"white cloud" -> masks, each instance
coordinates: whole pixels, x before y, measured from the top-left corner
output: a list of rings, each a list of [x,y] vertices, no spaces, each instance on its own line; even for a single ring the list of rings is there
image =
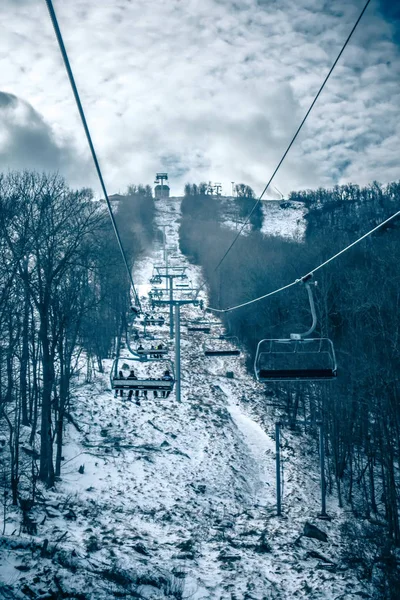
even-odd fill
[[[180,194],[185,181],[213,180],[222,182],[228,192],[231,180],[247,182],[261,192],[358,15],[364,2],[348,3],[344,0],[322,7],[320,0],[245,1],[217,0],[152,0],[117,0],[107,3],[90,0],[54,1],[109,191],[123,190],[131,182],[152,182],[156,170],[169,170],[173,191]],[[391,26],[378,14],[376,5],[372,4],[277,177],[276,185],[285,192],[298,187],[312,187],[350,180],[362,183],[373,179],[386,180],[399,178],[393,156],[394,138],[398,135],[400,81],[398,47],[393,43]],[[30,103],[50,127],[57,146],[67,145],[88,158],[88,150],[43,0],[21,0],[1,4],[0,17],[6,31],[0,40],[0,67],[3,91],[11,92]],[[79,169],[70,153],[60,168],[70,162],[66,174],[73,184],[96,185],[94,169]]]

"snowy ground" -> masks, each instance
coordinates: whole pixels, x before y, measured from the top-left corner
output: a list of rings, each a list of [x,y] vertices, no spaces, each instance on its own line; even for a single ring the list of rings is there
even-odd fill
[[[17,526],[11,511],[0,557],[0,574],[5,598],[50,598],[67,597],[99,600],[117,597],[158,599],[175,598],[222,600],[316,599],[349,600],[363,591],[351,572],[340,568],[341,544],[337,528],[345,516],[331,497],[327,508],[334,520],[322,523],[315,518],[319,510],[318,453],[285,432],[283,441],[284,483],[284,517],[277,518],[275,503],[275,443],[271,435],[275,425],[261,420],[264,390],[245,370],[243,358],[205,358],[201,351],[207,335],[190,333],[182,326],[182,403],[177,402],[174,393],[167,399],[141,399],[141,406],[113,396],[108,378],[112,361],[104,361],[107,375],[97,375],[92,384],[85,383],[83,376],[74,383],[74,416],[82,431],[68,425],[62,478],[53,490],[43,490],[43,504],[36,509],[37,535],[12,538],[17,542],[33,542],[37,549],[10,548],[11,533]],[[168,245],[178,245],[179,199],[157,202],[157,225],[166,225]],[[146,298],[153,264],[162,262],[161,244],[138,264],[135,275],[141,297]],[[329,534],[327,543],[300,536],[307,521],[314,523]],[[188,265],[188,273],[195,286],[201,282],[201,271],[180,257],[170,262]],[[182,319],[204,318],[198,307],[182,308]],[[50,551],[39,556],[44,538],[50,541]],[[142,374],[163,368],[141,364]],[[213,317],[215,334],[223,333],[219,322]],[[161,327],[161,336],[168,339],[168,326]],[[227,371],[234,371],[234,379],[227,378]]]
[[[293,202],[286,208],[281,207],[282,201],[265,200],[262,205],[264,217],[262,231],[265,235],[287,237],[292,239],[301,240],[305,234],[306,224],[304,217],[306,210],[301,202]]]
[[[284,200],[262,200],[263,223],[261,231],[264,235],[294,239],[300,241],[302,240],[306,229],[306,223],[304,216],[307,210],[302,202],[288,202]],[[251,224],[245,225],[242,231],[243,220],[238,218],[237,209],[232,207],[233,198],[227,197],[223,197],[221,200],[222,209],[224,214],[223,225],[235,231],[241,230],[243,235],[247,235],[251,230]],[[281,205],[286,203],[288,204],[284,209]]]

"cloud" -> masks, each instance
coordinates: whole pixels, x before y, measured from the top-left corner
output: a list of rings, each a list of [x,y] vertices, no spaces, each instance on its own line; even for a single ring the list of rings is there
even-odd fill
[[[152,182],[156,171],[169,171],[173,192],[181,193],[185,181],[213,180],[222,182],[226,191],[231,189],[231,181],[244,181],[260,192],[269,178],[361,10],[363,2],[304,0],[238,0],[234,2],[226,0],[152,0],[116,0],[109,4],[92,0],[54,2],[109,192],[123,191],[130,182]],[[372,3],[299,137],[274,181],[284,193],[299,187],[313,187],[351,180],[364,183],[373,179],[384,181],[397,177],[393,159],[393,139],[399,132],[400,103],[399,48],[395,39],[395,19],[384,9],[389,0]],[[58,152],[41,151],[36,158],[51,164],[68,165],[68,175],[73,183],[96,184],[85,139],[43,0],[21,0],[0,6],[0,17],[6,29],[0,41],[0,67],[4,88],[27,101],[49,130],[38,141],[40,148],[52,140]],[[85,169],[79,168],[83,155],[86,159]]]
[[[71,175],[71,170],[79,169],[82,175],[83,164],[78,161],[72,143],[64,139],[62,143],[58,143],[50,126],[46,123],[41,115],[28,103],[12,94],[0,91],[0,162],[2,169],[32,169],[50,171],[58,171],[67,176]]]

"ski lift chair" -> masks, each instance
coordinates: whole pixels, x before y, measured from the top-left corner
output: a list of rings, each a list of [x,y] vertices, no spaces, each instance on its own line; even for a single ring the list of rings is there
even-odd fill
[[[239,345],[239,339],[235,336],[230,336],[220,335],[222,336],[213,337],[209,338],[207,343],[203,345],[204,355],[208,357],[229,356],[239,356],[241,353],[237,346]]]
[[[167,345],[162,340],[158,340],[153,336],[142,336],[146,339],[150,339],[156,346],[157,341],[159,342],[163,342],[163,349],[158,349],[155,347],[152,348],[147,345],[139,349],[138,344],[140,345],[140,338],[136,338],[135,348],[131,340],[129,329],[126,336],[126,344],[128,349],[132,356],[132,360],[143,362],[155,362],[161,360],[167,356],[169,352]]]
[[[209,334],[211,331],[211,327],[212,323],[207,321],[197,320],[199,321],[189,321],[187,325],[187,328],[189,332],[199,332]]]
[[[153,317],[145,317],[141,322],[142,325],[147,326],[162,326],[165,324],[165,320],[163,316],[155,318]]]
[[[312,324],[309,330],[304,333],[293,334],[287,339],[263,339],[258,343],[254,365],[256,379],[260,382],[265,383],[272,381],[318,381],[335,379],[337,375],[337,366],[335,352],[332,341],[328,338],[309,338],[316,328],[317,322],[316,313],[312,291],[307,277],[303,281],[306,287],[312,316]]]
[[[145,361],[157,361],[163,359],[167,355],[169,351],[167,346],[163,345],[162,349],[155,347],[151,348],[147,347],[137,348],[135,352],[138,355]]]
[[[164,293],[162,289],[156,288],[154,288],[149,291],[149,294],[148,294],[151,299],[154,298],[162,298],[163,294]]]
[[[162,282],[162,280],[160,276],[158,275],[153,275],[149,280],[151,284],[161,284]]]
[[[122,358],[124,359],[115,359],[112,368],[110,376],[111,387],[113,390],[142,391],[148,391],[170,393],[173,389],[175,381],[173,376],[169,379],[165,379],[153,377],[149,378],[139,378],[135,379],[127,377],[119,377],[119,361],[123,360],[126,364],[127,361],[134,361],[134,359]],[[172,369],[172,364],[170,368]]]

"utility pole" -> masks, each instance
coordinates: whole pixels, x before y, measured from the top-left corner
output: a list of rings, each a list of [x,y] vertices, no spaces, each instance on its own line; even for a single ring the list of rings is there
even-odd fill
[[[176,388],[176,397],[178,402],[181,402],[181,374],[180,355],[181,357],[180,348],[180,305],[176,303],[175,308],[175,366]]]
[[[170,292],[169,301],[169,308],[170,328],[170,339],[173,339],[174,335],[174,329],[173,308],[173,276],[171,276],[167,274],[165,278],[167,282],[169,278],[169,288]],[[167,287],[168,289],[168,284]]]
[[[173,267],[169,269],[167,265],[161,267],[159,266],[154,266],[160,278],[164,278],[167,281],[166,288],[167,291],[169,287],[169,300],[167,301],[169,305],[170,331],[170,339],[173,339],[174,335],[174,320],[173,311],[174,299],[173,295],[174,289],[174,279],[185,279],[186,277],[185,273],[186,267]]]
[[[161,225],[161,226],[163,230],[163,256],[165,264],[166,269],[166,273],[168,276],[168,256],[166,244],[166,229],[167,225]],[[166,292],[168,292],[168,280],[166,277]]]
[[[325,452],[324,433],[324,429],[322,419],[319,424],[319,444],[320,466],[320,473],[321,481],[320,485],[321,489],[321,512],[318,516],[322,519],[329,519],[329,518],[326,512],[326,492],[325,469]]]
[[[170,305],[170,307],[175,306],[175,381],[176,397],[178,402],[181,402],[181,363],[180,325],[180,306],[191,304],[195,306],[198,306],[200,302],[194,299],[188,300],[181,300],[173,299],[171,300],[156,300],[152,301],[153,305],[157,306]]]
[[[277,516],[281,516],[282,512],[281,507],[281,489],[280,466],[280,423],[276,421],[275,426],[276,448],[276,486],[277,508]]]

